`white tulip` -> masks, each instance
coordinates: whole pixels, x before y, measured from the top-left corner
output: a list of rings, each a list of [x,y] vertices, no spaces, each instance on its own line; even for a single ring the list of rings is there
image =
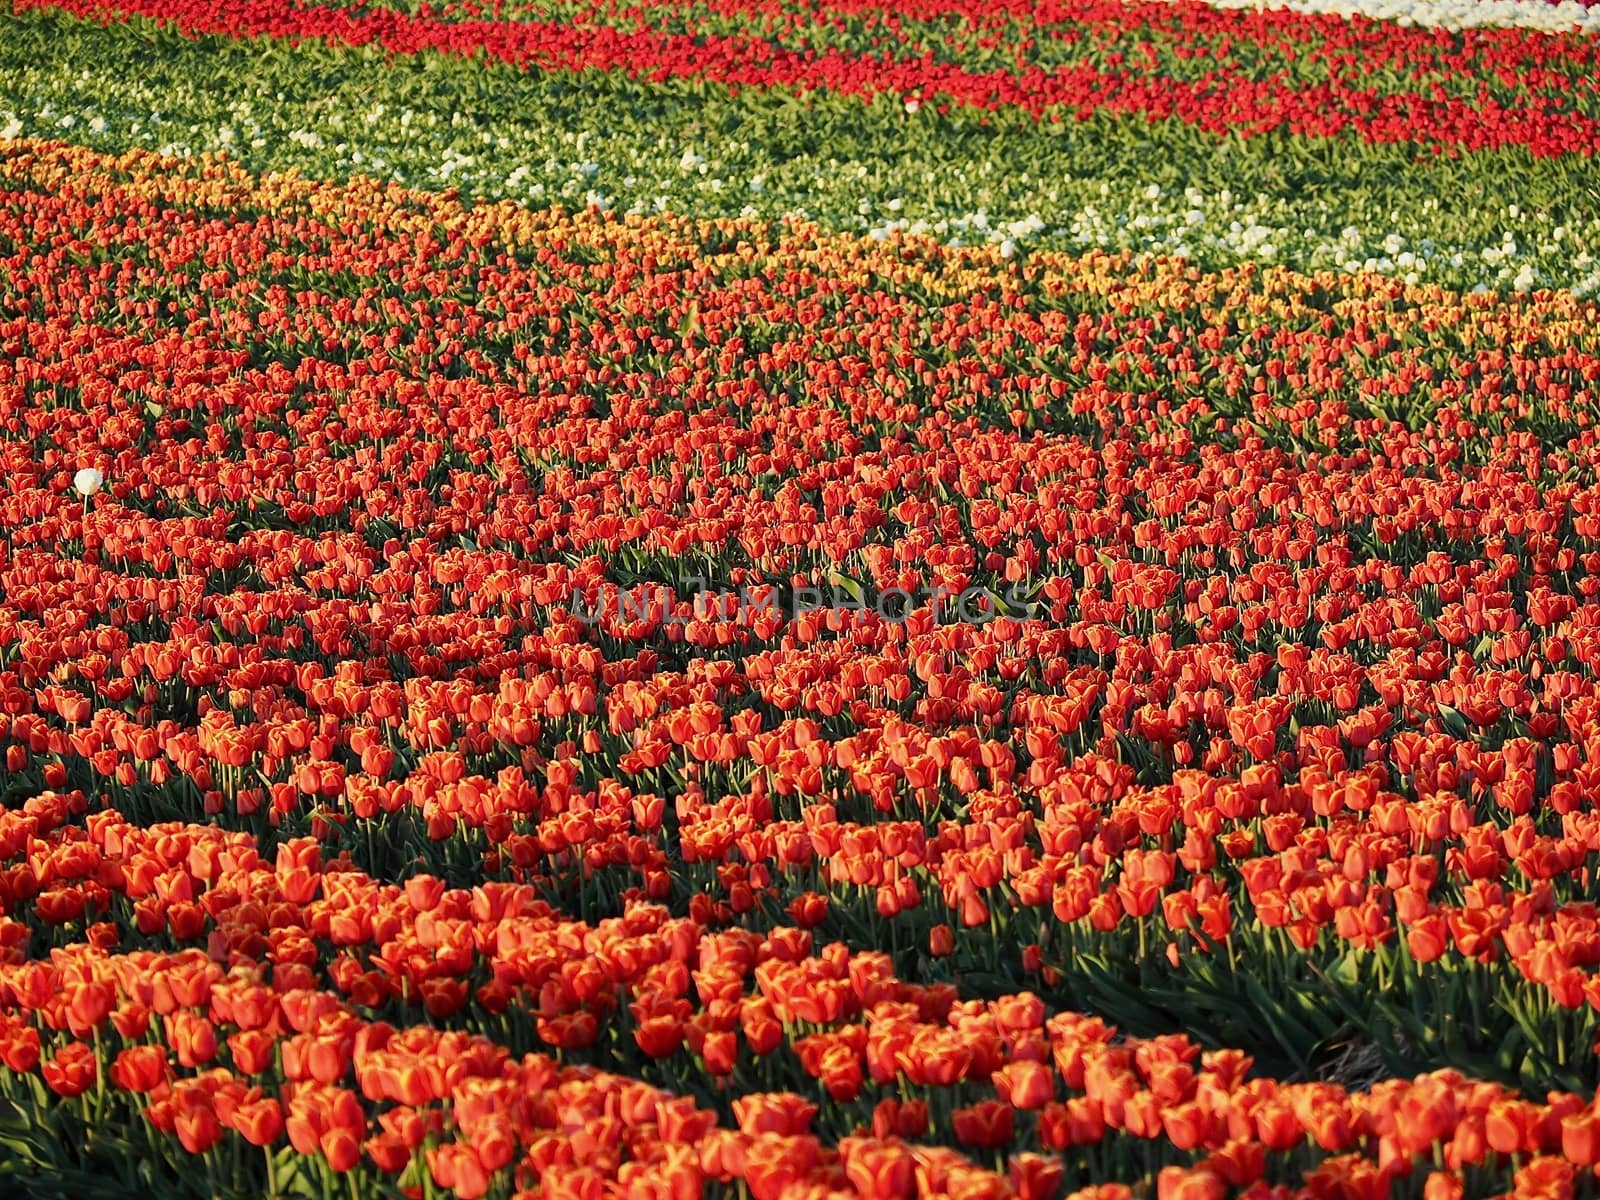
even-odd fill
[[[77,471],[73,480],[74,488],[86,499],[98,493],[104,484],[104,474],[96,468],[84,468]]]

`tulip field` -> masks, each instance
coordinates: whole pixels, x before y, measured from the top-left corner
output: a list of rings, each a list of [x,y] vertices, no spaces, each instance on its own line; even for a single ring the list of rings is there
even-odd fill
[[[1600,1200],[1600,11],[1576,0],[443,0],[0,0],[0,1196],[70,1200]]]

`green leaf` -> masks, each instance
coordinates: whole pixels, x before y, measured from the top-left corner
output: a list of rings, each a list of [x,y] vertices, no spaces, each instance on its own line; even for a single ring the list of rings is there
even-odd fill
[[[1287,1011],[1284,1005],[1270,997],[1257,979],[1252,976],[1244,976],[1246,994],[1256,1013],[1266,1025],[1273,1038],[1286,1053],[1303,1067],[1307,1064],[1322,1038],[1304,1025]]]
[[[1464,740],[1468,738],[1470,733],[1470,727],[1464,715],[1455,708],[1441,703],[1437,706],[1443,729],[1453,737]]]

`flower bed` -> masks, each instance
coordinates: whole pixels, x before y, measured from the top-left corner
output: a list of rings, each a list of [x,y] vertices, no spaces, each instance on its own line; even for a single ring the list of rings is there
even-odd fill
[[[0,1182],[202,1195],[595,1195],[1224,1197],[1581,1195],[1593,1188],[1599,937],[1593,900],[1597,678],[1596,304],[1565,292],[1475,296],[1386,277],[946,244],[899,232],[864,238],[806,223],[571,212],[246,172],[233,164],[15,140],[0,158],[0,447],[9,480],[0,525]]]
[[[927,53],[917,58],[829,46],[790,49],[764,38],[696,30],[667,33],[625,19],[617,25],[548,21],[442,21],[393,9],[299,7],[276,0],[242,0],[223,9],[177,0],[14,0],[14,10],[49,9],[100,20],[152,19],[187,33],[272,38],[356,47],[375,45],[400,56],[431,52],[502,62],[540,72],[605,72],[658,82],[685,79],[744,88],[816,90],[865,99],[882,96],[946,106],[1017,110],[1037,119],[1084,121],[1098,113],[1190,124],[1211,135],[1259,136],[1278,131],[1313,139],[1347,134],[1375,144],[1404,144],[1438,156],[1523,146],[1536,158],[1593,155],[1600,141],[1592,41],[1553,45],[1533,34],[1482,35],[1477,72],[1433,74],[1414,60],[1421,55],[1388,29],[1351,53],[1332,35],[1321,52],[1329,69],[1320,81],[1296,78],[1288,65],[1299,57],[1294,49],[1278,47],[1246,68],[1230,69],[1228,35],[1214,48],[1202,38],[1182,37],[1172,49],[1179,59],[1197,59],[1205,67],[1192,78],[1161,68],[1160,56],[1144,42],[1134,62],[1115,50],[1050,66],[1018,65],[1018,70],[977,69]],[[1511,99],[1494,95],[1488,80],[1516,79]],[[1467,83],[1469,94],[1450,94],[1456,82]]]

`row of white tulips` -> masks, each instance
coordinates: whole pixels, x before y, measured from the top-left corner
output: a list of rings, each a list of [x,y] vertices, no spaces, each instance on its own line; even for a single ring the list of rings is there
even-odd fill
[[[1203,0],[1214,7],[1232,10],[1278,9],[1309,14],[1330,14],[1453,30],[1499,27],[1532,29],[1552,33],[1600,34],[1600,4],[1586,5],[1573,0]]]

